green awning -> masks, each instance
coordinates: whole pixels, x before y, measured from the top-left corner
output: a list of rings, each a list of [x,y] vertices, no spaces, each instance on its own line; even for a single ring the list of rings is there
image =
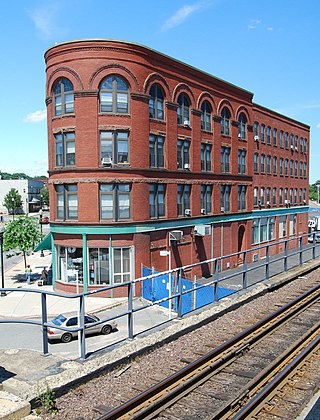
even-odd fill
[[[34,252],[40,251],[43,250],[50,250],[51,252],[52,246],[51,241],[52,243],[51,237],[51,233],[48,233],[45,237],[37,246],[34,250]]]

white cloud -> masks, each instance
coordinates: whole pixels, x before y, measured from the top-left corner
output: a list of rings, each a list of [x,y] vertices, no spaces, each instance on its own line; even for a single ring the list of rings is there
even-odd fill
[[[56,17],[59,7],[58,2],[51,2],[45,6],[33,10],[29,13],[30,17],[34,24],[36,28],[41,34],[46,39],[52,38],[55,34],[57,28],[55,27],[54,18]]]
[[[167,19],[162,28],[164,30],[172,29],[174,27],[178,26],[184,22],[190,15],[201,9],[209,3],[206,2],[199,2],[201,3],[197,3],[190,5],[185,5],[178,10],[177,11],[177,12]]]
[[[24,118],[24,122],[31,123],[37,123],[42,121],[46,119],[47,113],[47,111],[45,110],[39,110],[29,114]]]
[[[251,19],[249,22],[248,26],[248,30],[252,30],[256,29],[256,28],[260,23],[261,25],[261,20],[257,19]]]

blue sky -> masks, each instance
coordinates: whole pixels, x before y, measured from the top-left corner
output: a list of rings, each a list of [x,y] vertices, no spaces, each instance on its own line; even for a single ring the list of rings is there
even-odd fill
[[[1,3],[1,64],[2,86],[0,99],[1,129],[0,170],[4,172],[24,172],[31,176],[47,174],[47,137],[45,103],[45,65],[43,56],[46,50],[56,43],[82,38],[110,38],[140,43],[255,93],[253,101],[311,126],[310,183],[320,179],[320,144],[318,140],[320,132],[320,3],[316,0],[202,0],[197,1],[171,0],[124,0],[120,1],[102,0],[14,0]]]

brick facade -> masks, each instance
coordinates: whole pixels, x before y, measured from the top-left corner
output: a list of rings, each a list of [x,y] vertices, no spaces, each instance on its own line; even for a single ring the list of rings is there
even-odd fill
[[[253,241],[253,220],[267,220],[272,242],[279,239],[279,217],[286,217],[286,237],[292,234],[290,220],[294,223],[293,230],[298,234],[307,232],[309,143],[309,127],[254,103],[252,93],[210,75],[146,47],[131,43],[101,39],[66,42],[50,48],[45,54],[47,78],[46,89],[48,121],[49,167],[49,186],[51,209],[51,231],[54,239],[53,258],[54,277],[58,288],[69,291],[73,284],[64,270],[71,270],[72,248],[81,248],[85,250],[77,260],[82,264],[81,278],[85,291],[89,287],[91,278],[95,257],[87,257],[87,249],[104,249],[109,261],[108,282],[112,284],[118,269],[114,260],[114,248],[124,259],[120,249],[130,249],[130,277],[140,277],[142,265],[154,266],[156,270],[168,270],[168,260],[160,255],[160,250],[172,251],[172,268],[251,248]],[[122,185],[130,185],[130,216],[119,220],[101,217],[101,199],[99,189],[102,184],[114,184],[120,191]],[[127,112],[102,111],[100,94],[102,82],[114,75],[127,84]],[[111,165],[102,165],[100,137],[101,132],[128,133],[128,161],[114,163],[114,157]],[[58,213],[58,186],[77,185],[77,217],[67,218]],[[69,149],[74,146],[74,162],[57,165],[57,146],[55,136],[64,136],[74,132],[75,141]],[[162,217],[150,217],[150,184],[165,185],[165,212]],[[159,136],[164,139],[163,165],[151,167],[149,160],[149,136]],[[60,99],[67,101],[67,96],[55,96],[57,83],[65,79],[71,83],[72,112],[56,112]],[[156,85],[162,92],[163,118],[149,118],[150,89]],[[178,188],[191,187],[190,214],[178,214]],[[177,168],[178,140],[189,147],[187,161],[181,168]],[[180,125],[177,120],[181,94],[188,100],[188,121],[184,115]],[[211,147],[210,162],[211,168],[205,171],[201,166],[201,147]],[[213,189],[208,211],[202,210],[201,191],[206,186]],[[230,187],[230,208],[225,211],[221,201],[221,186]],[[183,230],[183,239],[171,247],[169,233],[173,230]],[[230,151],[228,169],[221,171],[221,153],[222,147]],[[189,277],[210,275],[210,267],[202,267],[186,273]],[[244,209],[238,210],[238,185],[245,187]],[[194,233],[197,225],[210,225],[210,234],[202,237]],[[119,91],[113,91],[106,95],[106,106],[114,105]],[[292,189],[292,203],[280,202],[279,191],[287,188],[288,201]],[[288,160],[288,175],[280,175],[280,159]],[[222,133],[223,113],[227,109],[227,132]],[[208,126],[204,127],[204,103],[208,106]],[[244,168],[239,174],[239,153],[244,155]],[[271,160],[271,172],[266,171],[268,155]],[[265,124],[265,142],[261,137],[261,127]],[[265,155],[265,171],[261,167],[261,155]],[[254,167],[254,154],[258,157],[258,168]],[[254,202],[254,188],[258,189],[258,199]],[[283,132],[283,148],[280,144],[280,132]],[[285,132],[289,137],[289,145],[285,145]],[[241,258],[232,261],[232,265],[240,264]],[[271,142],[267,137],[268,126],[271,131]],[[264,187],[264,203],[259,202]],[[265,199],[269,187],[271,199]],[[108,204],[114,212],[117,204]],[[278,133],[275,142],[273,135],[275,128]],[[290,144],[290,135],[293,136],[293,150]],[[276,200],[271,197],[276,187]],[[294,171],[290,177],[290,161]],[[69,152],[64,144],[64,156]],[[259,140],[255,135],[257,123]],[[241,133],[241,117],[244,121]],[[276,161],[276,171],[272,166]]]

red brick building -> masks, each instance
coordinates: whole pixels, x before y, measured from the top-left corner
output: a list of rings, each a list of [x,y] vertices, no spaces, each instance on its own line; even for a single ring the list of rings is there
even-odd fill
[[[85,290],[108,284],[118,284],[140,276],[142,265],[161,270],[168,270],[168,260],[159,254],[161,250],[172,252],[172,268],[244,250],[256,245],[307,232],[309,152],[309,126],[279,114],[254,103],[252,93],[151,49],[134,43],[100,39],[64,42],[54,46],[45,53],[47,79],[46,98],[48,116],[49,180],[53,261],[53,276],[56,287],[66,290],[73,289],[76,282],[83,283]],[[205,270],[185,274],[210,275]]]

